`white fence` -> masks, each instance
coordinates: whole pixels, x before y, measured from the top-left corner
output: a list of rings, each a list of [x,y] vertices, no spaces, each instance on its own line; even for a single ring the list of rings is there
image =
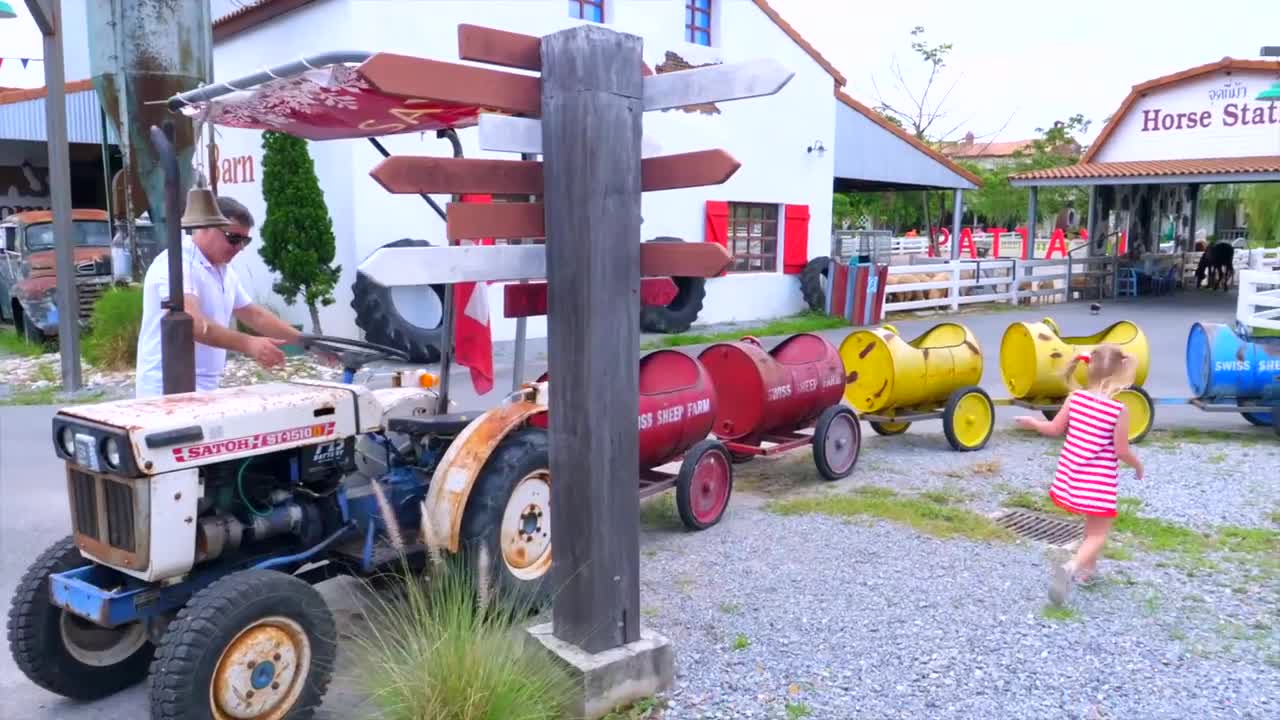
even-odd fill
[[[895,257],[906,257],[927,256],[929,244],[928,236],[894,236],[888,231],[842,231],[833,232],[831,256],[844,260],[860,255],[868,255],[880,261],[884,258]],[[1011,231],[1000,235],[1000,255],[1005,258],[1020,257],[1022,244],[1021,235]],[[983,232],[973,234],[973,241],[980,254],[984,251],[987,258],[994,259],[994,234]],[[1046,237],[1036,237],[1030,257],[1044,259],[1052,239]],[[939,239],[941,254],[947,258],[950,254],[950,239],[943,241]],[[1068,240],[1069,249],[1073,251],[1086,245],[1085,240]]]
[[[992,302],[1015,304],[1065,301],[1072,295],[1100,297],[1110,296],[1115,276],[1115,259],[1108,257],[1092,258],[1041,260],[963,260],[911,265],[897,265],[889,267],[884,310],[890,312],[936,308],[955,310],[963,305]]]
[[[1237,303],[1237,321],[1241,324],[1254,329],[1262,329],[1280,331],[1280,270],[1274,271],[1245,270],[1239,274],[1240,286]]]

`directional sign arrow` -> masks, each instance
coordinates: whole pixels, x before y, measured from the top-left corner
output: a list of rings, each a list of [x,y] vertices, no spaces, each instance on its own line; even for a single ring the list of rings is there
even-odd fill
[[[542,136],[541,121],[536,118],[528,118],[488,113],[484,113],[479,116],[478,128],[480,148],[485,151],[533,154],[542,154]],[[641,154],[643,158],[655,157],[661,155],[661,146],[648,135],[642,135],[641,146]]]
[[[389,192],[400,194],[439,193],[478,193],[540,195],[544,192],[541,162],[530,161],[444,158],[413,156],[392,156],[382,160],[369,174]],[[722,184],[740,168],[740,163],[722,149],[716,149],[642,159],[642,188],[645,192]]]
[[[504,285],[504,317],[511,318],[541,316],[548,314],[547,282],[518,283]],[[665,306],[671,303],[678,294],[678,288],[670,278],[646,277],[641,279],[640,298],[642,306]]]
[[[544,245],[468,246],[439,247],[383,247],[375,251],[359,266],[359,270],[375,282],[386,287],[415,286],[483,281],[497,282],[544,279],[546,275],[546,255]],[[652,277],[714,277],[727,268],[732,260],[724,246],[713,243],[641,243],[641,275]]]
[[[794,75],[775,59],[765,58],[743,62],[715,65],[654,75],[643,80],[643,106],[645,111],[663,110],[688,106],[773,95],[787,85]]]

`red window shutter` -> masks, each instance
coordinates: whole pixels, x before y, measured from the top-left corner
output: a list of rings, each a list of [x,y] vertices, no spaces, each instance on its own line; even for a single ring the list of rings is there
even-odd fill
[[[729,205],[727,201],[706,201],[706,211],[704,241],[717,243],[727,248]]]
[[[799,274],[808,261],[809,226],[810,214],[809,205],[785,205],[785,212],[783,258],[783,274]]]

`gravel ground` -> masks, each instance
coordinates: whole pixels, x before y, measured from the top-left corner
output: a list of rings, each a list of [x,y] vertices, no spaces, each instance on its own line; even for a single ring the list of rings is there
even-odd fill
[[[1128,560],[1103,560],[1105,580],[1093,588],[1077,589],[1066,617],[1046,613],[1049,560],[1063,552],[1031,541],[999,542],[936,539],[899,524],[877,520],[777,514],[768,508],[768,499],[847,492],[868,483],[906,493],[941,491],[963,497],[962,503],[983,514],[997,512],[1012,492],[1026,491],[1043,498],[1053,464],[1053,441],[1004,429],[985,451],[961,456],[947,451],[939,430],[922,426],[901,437],[880,438],[867,431],[859,467],[849,479],[829,486],[819,482],[806,453],[738,466],[738,491],[721,525],[698,534],[654,527],[650,517],[642,559],[644,623],[674,639],[678,669],[665,718],[1280,718],[1280,573],[1275,556],[1193,563],[1179,553],[1148,552],[1127,541]],[[1266,430],[1198,444],[1172,433],[1154,433],[1139,449],[1149,470],[1144,482],[1123,473],[1121,495],[1140,499],[1139,514],[1205,530],[1227,524],[1280,530],[1280,455]]]

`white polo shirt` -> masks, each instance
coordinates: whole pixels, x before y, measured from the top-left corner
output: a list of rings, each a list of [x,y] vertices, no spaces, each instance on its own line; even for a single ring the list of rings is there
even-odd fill
[[[185,294],[198,296],[200,313],[211,321],[229,328],[234,311],[250,305],[253,301],[240,282],[233,268],[228,265],[217,267],[196,247],[189,236],[183,239],[183,289]],[[161,318],[167,312],[160,303],[169,296],[169,270],[166,249],[156,256],[144,275],[143,314],[137,349],[136,398],[163,395]],[[218,388],[226,357],[226,350],[196,342],[195,350],[196,390],[210,390]]]

